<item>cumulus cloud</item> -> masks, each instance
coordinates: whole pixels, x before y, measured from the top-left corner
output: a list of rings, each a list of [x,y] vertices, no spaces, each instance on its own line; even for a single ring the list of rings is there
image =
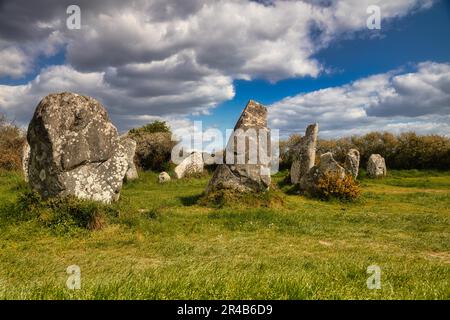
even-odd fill
[[[27,84],[19,86],[0,86],[0,111],[6,110],[18,119],[29,119],[38,100],[50,92],[65,90],[88,94],[100,99],[109,109],[113,118],[119,119],[119,127],[126,128],[135,119],[155,116],[180,117],[191,114],[205,113],[218,104],[234,97],[233,80],[262,78],[271,81],[294,77],[317,76],[325,69],[313,55],[340,37],[366,30],[367,5],[380,5],[384,21],[401,17],[431,5],[432,0],[399,0],[395,1],[367,0],[286,1],[202,0],[183,1],[173,0],[136,0],[131,3],[117,0],[77,0],[81,10],[81,30],[68,30],[65,25],[67,7],[73,1],[65,0],[5,0],[0,3],[0,76],[23,77],[32,71],[38,57],[52,55],[61,50],[65,51],[66,65],[40,70],[40,74]]]
[[[146,80],[145,73],[158,69],[159,65],[128,65],[119,70],[113,69],[103,72],[80,72],[69,66],[52,66],[45,69],[33,80],[27,84],[14,86],[0,85],[0,109],[8,114],[13,115],[19,123],[27,123],[31,118],[33,110],[40,100],[50,92],[72,91],[82,94],[92,96],[102,102],[108,109],[112,118],[119,124],[119,128],[123,130],[142,123],[149,119],[159,119],[162,114],[168,119],[178,119],[197,112],[204,112],[221,101],[232,98],[234,93],[230,78],[219,75],[208,75],[204,77],[199,76],[197,80],[193,79],[184,82],[180,80],[174,81],[177,86],[187,86],[183,90],[170,84],[171,78],[174,78],[177,71],[183,72],[184,62],[178,63],[174,60],[167,63],[172,63],[172,71],[162,75],[154,80]],[[139,94],[140,90],[146,91],[146,84],[132,86],[132,81],[140,82],[153,81],[159,82],[149,87],[154,91],[153,95]],[[111,77],[115,80],[111,84],[106,80]],[[158,87],[160,82],[168,87]],[[137,78],[129,79],[133,74]],[[149,110],[153,112],[148,116]]]
[[[310,123],[318,122],[321,129],[321,134],[328,137],[349,135],[382,130],[397,132],[412,130],[423,133],[439,133],[450,136],[450,64],[429,62],[424,62],[417,65],[415,72],[400,74],[393,72],[367,77],[342,86],[324,89],[287,98],[275,103],[269,107],[270,122],[272,127],[281,129],[285,136],[292,133],[299,133]]]

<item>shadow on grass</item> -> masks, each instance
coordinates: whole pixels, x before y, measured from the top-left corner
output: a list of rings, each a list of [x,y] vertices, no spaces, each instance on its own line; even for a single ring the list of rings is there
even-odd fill
[[[180,200],[183,206],[192,206],[197,204],[199,200],[203,195],[203,193],[198,194],[189,196],[178,197]]]

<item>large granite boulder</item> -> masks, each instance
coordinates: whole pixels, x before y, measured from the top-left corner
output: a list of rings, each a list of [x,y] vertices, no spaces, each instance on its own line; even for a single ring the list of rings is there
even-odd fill
[[[369,158],[367,164],[367,173],[369,177],[376,178],[380,178],[386,176],[387,172],[385,161],[385,160],[381,155],[377,154],[372,154]]]
[[[130,181],[138,179],[138,174],[136,166],[134,162],[134,160],[136,149],[136,143],[137,142],[132,139],[125,136],[124,136],[120,138],[120,142],[121,144],[124,148],[127,159],[128,168],[124,178],[125,178],[125,181]]]
[[[194,152],[191,154],[182,161],[174,170],[175,176],[177,179],[181,179],[184,177],[188,177],[195,174],[201,173],[203,172],[204,164],[203,160],[202,153],[198,152]]]
[[[345,159],[344,167],[346,170],[348,174],[349,174],[355,179],[357,178],[359,170],[360,156],[360,152],[356,149],[350,149],[347,153]]]
[[[346,172],[344,168],[334,159],[331,152],[328,152],[321,155],[319,164],[312,167],[305,175],[301,177],[300,182],[300,189],[308,193],[312,194],[316,193],[319,180],[327,174],[336,176],[338,180],[339,179],[344,179]]]
[[[301,139],[299,143],[293,146],[292,147],[294,151],[294,158],[291,167],[290,171],[291,183],[296,184],[300,182],[301,177],[305,175],[315,164],[315,159],[317,142],[318,132],[318,123],[312,124],[307,127],[305,134]]]
[[[262,105],[252,100],[250,100],[242,113],[235,126],[233,135],[231,136],[226,148],[225,163],[218,165],[206,189],[207,193],[220,189],[229,189],[240,192],[256,192],[267,191],[271,182],[270,171],[270,158],[271,154],[270,135],[270,131],[267,126],[267,109]]]
[[[29,166],[30,150],[30,146],[26,140],[25,142],[22,151],[22,167],[24,178],[24,179],[27,183],[29,180],[28,176],[29,174]]]
[[[128,169],[128,162],[124,148],[120,143],[116,128],[111,122],[105,109],[99,102],[92,98],[72,93],[65,92],[46,96],[38,105],[28,129],[27,139],[30,146],[29,175],[29,182],[32,188],[41,194],[45,198],[59,196],[73,195],[80,198],[96,200],[107,203],[118,199],[125,174]]]

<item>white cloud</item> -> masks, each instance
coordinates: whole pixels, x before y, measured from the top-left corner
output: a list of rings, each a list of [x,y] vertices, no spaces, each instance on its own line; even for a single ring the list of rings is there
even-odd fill
[[[415,72],[404,74],[388,73],[371,76],[342,86],[324,89],[283,99],[269,107],[269,115],[271,126],[279,129],[286,134],[301,133],[308,124],[318,122],[321,134],[328,137],[349,135],[382,130],[397,132],[410,130],[425,133],[439,133],[450,136],[450,64],[429,62],[423,62],[418,65]]]
[[[179,119],[196,112],[204,112],[223,100],[232,99],[234,92],[230,78],[221,75],[207,74],[203,76],[199,75],[197,79],[187,80],[176,79],[177,72],[181,72],[185,64],[178,65],[169,63],[169,67],[155,80],[146,80],[146,72],[158,71],[158,65],[132,65],[123,67],[119,72],[115,69],[107,72],[121,73],[113,79],[119,83],[109,83],[105,80],[109,76],[104,72],[80,72],[68,66],[54,66],[44,69],[36,78],[25,85],[12,86],[6,85],[0,85],[0,110],[5,112],[22,124],[26,124],[30,120],[34,109],[42,98],[52,92],[70,91],[94,97],[104,104],[108,109],[111,117],[118,125],[120,130],[124,130],[138,124],[143,124],[142,120],[153,118],[158,120],[162,114],[168,119]],[[156,91],[153,95],[145,95],[146,88]],[[133,81],[138,82],[144,82],[143,87],[136,85],[131,85]],[[145,83],[145,81],[157,81],[155,85]],[[186,86],[185,90],[180,90],[179,86]],[[159,88],[160,83],[167,88]],[[129,75],[137,78],[128,79]],[[139,94],[140,89],[145,92]],[[145,79],[139,79],[140,75]],[[170,83],[173,78],[174,84]]]
[[[0,78],[3,77],[9,76],[13,78],[18,78],[24,75],[28,71],[30,67],[30,63],[27,57],[24,52],[19,49],[15,47],[8,47],[0,50]]]
[[[380,0],[318,1],[264,1],[264,4],[253,1],[235,0],[200,0],[188,1],[166,0],[137,0],[130,4],[123,1],[81,0],[77,3],[81,9],[81,30],[68,30],[65,26],[66,8],[70,1],[42,0],[37,2],[22,0],[3,1],[0,13],[0,47],[7,51],[0,56],[0,74],[18,77],[28,74],[39,56],[50,56],[65,47],[67,65],[40,70],[39,76],[23,86],[0,86],[0,111],[7,110],[16,118],[25,121],[30,118],[38,101],[48,93],[63,90],[85,93],[103,101],[122,129],[132,124],[129,119],[139,116],[183,117],[189,114],[206,113],[216,105],[235,96],[232,80],[261,78],[273,81],[292,77],[317,76],[324,68],[314,58],[314,53],[343,36],[366,30],[367,5],[379,4],[384,22],[430,6],[431,0],[407,0],[385,1]],[[355,119],[368,110],[353,110],[351,117]],[[328,110],[324,116],[333,118],[333,110]]]

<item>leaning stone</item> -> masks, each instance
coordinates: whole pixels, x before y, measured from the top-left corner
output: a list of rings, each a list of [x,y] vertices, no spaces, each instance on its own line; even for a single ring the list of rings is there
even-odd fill
[[[318,132],[318,123],[312,124],[307,127],[304,138],[303,136],[299,143],[293,147],[295,155],[293,162],[291,166],[290,174],[291,178],[291,183],[295,184],[299,183],[300,179],[314,166],[315,162],[315,158],[317,142]]]
[[[160,183],[164,183],[170,181],[171,179],[170,175],[166,172],[161,172],[158,177],[158,182]]]
[[[318,184],[319,180],[327,174],[331,174],[337,176],[338,179],[344,179],[345,175],[345,169],[337,163],[333,157],[331,152],[326,153],[321,155],[320,158],[320,162],[318,165],[314,166],[303,176],[300,181],[300,189],[308,193],[313,194],[317,192]]]
[[[125,174],[128,168],[127,158],[124,148],[120,143],[116,127],[112,124],[104,107],[93,98],[72,93],[65,92],[46,96],[38,105],[28,128],[27,140],[30,145],[29,178],[29,183],[33,189],[40,193],[43,198],[72,195],[79,198],[95,200],[107,203],[118,199]]]
[[[356,149],[350,149],[346,154],[344,167],[349,174],[355,179],[357,178],[359,170],[360,156],[360,152]]]
[[[234,128],[234,133],[230,138],[227,145],[225,159],[225,164],[220,164],[216,169],[206,189],[206,193],[219,189],[231,189],[240,192],[256,192],[267,191],[271,182],[270,171],[270,159],[271,155],[270,136],[270,131],[267,126],[267,109],[262,105],[252,100],[250,100],[243,111]],[[267,136],[267,141],[266,145],[260,145],[260,141],[265,140],[261,135]],[[246,148],[238,148],[238,143],[246,141],[240,144]],[[267,149],[262,154],[263,149]]]
[[[186,158],[174,169],[176,179],[182,179],[183,177],[187,177],[194,174],[201,173],[203,172],[204,165],[203,160],[202,153],[198,152],[194,152]]]
[[[24,178],[24,179],[27,183],[29,180],[28,176],[29,174],[29,163],[30,151],[30,147],[27,141],[25,141],[22,151],[22,167]]]
[[[381,155],[377,154],[372,154],[369,158],[369,159],[367,163],[367,173],[369,177],[376,178],[380,178],[386,176],[387,172],[385,161],[385,160]]]
[[[125,181],[130,181],[138,179],[138,174],[136,166],[134,162],[135,153],[136,149],[136,143],[133,139],[125,137],[121,137],[120,142],[122,146],[123,146],[125,150],[128,167],[127,171],[125,175]]]

